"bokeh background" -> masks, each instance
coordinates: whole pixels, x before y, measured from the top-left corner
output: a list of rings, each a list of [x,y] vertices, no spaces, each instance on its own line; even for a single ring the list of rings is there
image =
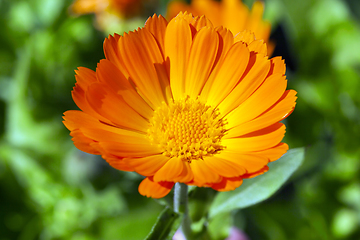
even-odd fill
[[[159,202],[139,195],[136,189],[142,178],[137,174],[121,172],[113,169],[101,158],[81,152],[73,146],[68,130],[62,124],[62,112],[71,109],[77,109],[71,98],[71,90],[75,83],[74,70],[80,65],[95,70],[97,62],[103,57],[102,44],[107,34],[94,27],[94,14],[76,17],[69,14],[70,0],[0,0],[0,240],[62,239],[83,240],[144,239],[163,207]],[[243,230],[251,239],[295,240],[360,239],[360,70],[360,0],[265,0],[265,18],[272,23],[272,38],[276,43],[275,54],[285,57],[289,87],[298,91],[298,99],[295,111],[286,121],[287,129],[285,140],[291,148],[307,146],[306,157],[302,166],[280,191],[263,203],[234,213],[234,225]],[[146,18],[154,13],[165,14],[167,0],[152,2],[142,15],[126,20],[111,28],[119,34],[143,26]],[[253,0],[245,0],[248,6],[252,5]]]

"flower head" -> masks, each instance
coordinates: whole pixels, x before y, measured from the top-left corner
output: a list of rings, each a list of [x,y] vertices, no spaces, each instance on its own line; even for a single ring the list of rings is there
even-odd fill
[[[268,45],[268,52],[270,56],[273,51],[275,45],[269,40],[271,29],[270,23],[262,19],[264,8],[264,4],[260,1],[255,1],[250,12],[249,8],[240,0],[224,0],[220,1],[212,0],[192,0],[190,5],[189,5],[183,1],[176,0],[169,3],[168,7],[167,18],[171,19],[176,16],[179,11],[186,11],[194,15],[199,16],[204,15],[212,22],[214,26],[223,26],[227,28],[235,35],[241,31],[248,30],[253,31],[257,39],[263,39]]]
[[[249,178],[263,173],[268,170],[267,164],[281,157],[288,149],[287,144],[281,142],[285,132],[285,125],[279,122],[288,116],[294,109],[296,97],[295,90],[286,90],[285,63],[280,57],[269,59],[266,54],[267,50],[262,40],[256,40],[252,32],[244,31],[235,36],[224,27],[213,27],[211,22],[204,17],[194,17],[190,14],[181,13],[168,23],[163,17],[154,15],[147,20],[145,27],[121,36],[116,34],[106,39],[104,43],[105,58],[99,62],[96,71],[81,67],[76,71],[77,82],[72,93],[74,101],[81,110],[72,110],[64,113],[64,124],[71,132],[75,146],[83,151],[94,154],[99,154],[114,168],[125,171],[134,171],[146,177],[139,186],[139,193],[150,197],[159,198],[168,194],[175,182],[181,182],[191,185],[210,187],[219,191],[230,191],[240,186],[243,178]]]
[[[140,7],[141,0],[76,0],[71,7],[72,11],[76,14],[86,14],[93,13],[100,14],[105,12],[112,13],[121,17],[128,17],[134,14],[139,11]]]
[[[75,0],[73,4],[71,5],[70,10],[73,14],[77,15],[88,14],[95,14],[96,18],[96,26],[103,30],[108,30],[115,26],[119,27],[118,26],[124,23],[124,19],[127,19],[138,15],[142,12],[143,8],[143,2],[151,0]]]

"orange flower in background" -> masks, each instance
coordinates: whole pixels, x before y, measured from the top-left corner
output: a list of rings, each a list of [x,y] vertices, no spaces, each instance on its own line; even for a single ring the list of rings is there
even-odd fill
[[[263,20],[262,18],[264,10],[264,4],[260,1],[255,1],[250,12],[249,8],[240,0],[223,0],[219,1],[213,0],[192,0],[190,5],[182,1],[177,0],[169,3],[167,11],[167,18],[171,19],[177,15],[181,11],[186,11],[196,16],[204,15],[212,22],[214,26],[223,26],[227,28],[235,35],[241,31],[248,30],[253,31],[257,39],[262,39],[268,44],[268,54],[271,55],[275,46],[269,39],[271,31],[271,27],[269,22]]]
[[[96,18],[96,26],[100,29],[106,31],[110,30],[119,26],[130,24],[126,19],[140,15],[144,9],[145,1],[149,4],[155,4],[156,0],[75,0],[73,4],[70,7],[70,12],[76,15],[91,14],[95,14]]]
[[[71,10],[76,14],[88,14],[90,13],[101,14],[105,12],[112,13],[121,17],[128,17],[137,14],[140,10],[141,0],[76,0],[71,7]]]
[[[139,186],[139,192],[147,197],[160,198],[169,193],[176,181],[202,187],[210,187],[219,191],[230,191],[240,186],[243,178],[249,178],[263,173],[268,170],[267,164],[281,157],[288,149],[287,144],[281,143],[285,132],[285,125],[279,122],[287,117],[295,107],[296,94],[295,90],[286,90],[285,63],[279,56],[268,60],[266,46],[250,32],[246,31],[237,34],[235,39],[230,31],[222,27],[214,28],[208,19],[181,13],[168,23],[162,16],[149,17],[144,27],[128,34],[109,36],[104,43],[105,58],[99,62],[96,71],[81,67],[76,72],[77,83],[72,93],[74,101],[81,110],[71,110],[64,113],[64,124],[71,132],[75,146],[81,150],[93,154],[99,154],[114,168],[125,171],[134,171],[146,177]]]

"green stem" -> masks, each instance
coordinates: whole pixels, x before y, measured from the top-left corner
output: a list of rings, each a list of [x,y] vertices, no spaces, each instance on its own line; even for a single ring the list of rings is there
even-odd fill
[[[174,201],[174,211],[182,215],[182,218],[181,229],[187,240],[191,240],[193,238],[192,233],[191,226],[191,222],[188,211],[188,187],[186,184],[182,183],[177,183],[175,184]]]

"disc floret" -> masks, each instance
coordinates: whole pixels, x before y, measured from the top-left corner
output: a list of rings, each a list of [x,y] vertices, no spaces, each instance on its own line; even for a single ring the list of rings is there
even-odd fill
[[[169,104],[163,103],[163,105],[154,111],[154,115],[150,122],[150,126],[148,130],[148,135],[152,144],[158,145],[163,151],[163,155],[170,157],[177,157],[183,160],[189,161],[201,159],[206,156],[212,156],[225,148],[221,144],[221,140],[225,133],[225,121],[221,118],[218,110],[199,101],[198,99],[194,100],[188,97],[181,100],[170,102]]]

